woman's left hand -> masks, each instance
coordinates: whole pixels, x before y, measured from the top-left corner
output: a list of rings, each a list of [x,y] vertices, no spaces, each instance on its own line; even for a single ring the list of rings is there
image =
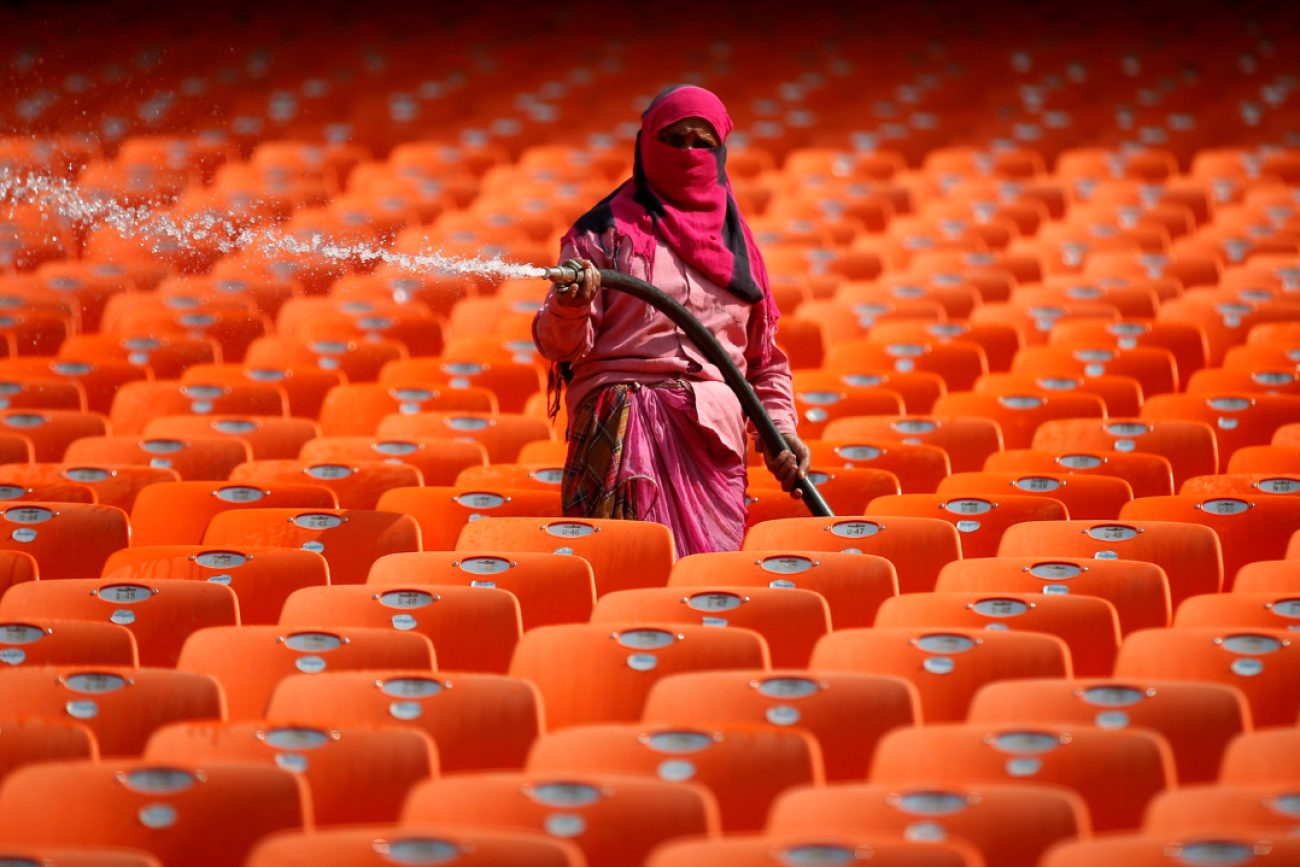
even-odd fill
[[[809,448],[796,434],[783,432],[782,435],[789,449],[773,457],[764,453],[767,468],[781,484],[783,490],[789,493],[796,499],[801,499],[804,493],[797,486],[798,482],[804,478],[809,470],[811,457]]]

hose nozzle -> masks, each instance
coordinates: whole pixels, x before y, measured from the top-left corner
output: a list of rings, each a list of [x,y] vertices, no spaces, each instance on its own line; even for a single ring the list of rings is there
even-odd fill
[[[569,284],[577,282],[579,278],[579,272],[575,269],[561,266],[542,268],[543,274],[543,278],[555,283]]]

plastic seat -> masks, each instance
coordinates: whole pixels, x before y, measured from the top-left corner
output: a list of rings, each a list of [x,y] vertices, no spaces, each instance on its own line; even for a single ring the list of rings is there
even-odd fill
[[[876,322],[869,331],[870,339],[892,343],[922,342],[927,343],[934,341],[945,342],[959,341],[978,345],[984,350],[990,372],[1008,371],[1015,353],[1023,346],[1023,338],[1017,326],[1001,322],[980,322],[968,321],[934,322],[907,320],[892,320]],[[909,404],[909,412],[924,412],[924,409],[912,409]]]
[[[1294,303],[1262,302],[1216,297],[1217,293],[1206,292],[1203,297],[1195,297],[1200,293],[1165,303],[1158,313],[1158,321],[1184,323],[1200,327],[1206,335],[1207,367],[1218,367],[1223,364],[1227,353],[1234,347],[1246,344],[1251,330],[1261,325],[1293,322],[1297,312]]]
[[[130,528],[126,513],[114,507],[86,504],[30,501],[0,507],[0,549],[20,551],[31,555],[38,561],[40,577],[46,579],[89,577],[100,574],[104,563],[112,552],[130,545]]]
[[[1219,537],[1223,569],[1223,591],[1231,591],[1238,570],[1248,562],[1285,559],[1289,539],[1296,530],[1300,530],[1300,500],[1285,497],[1225,496],[1180,496],[1144,498],[1126,505],[1121,513],[1122,519],[1136,521],[1162,521],[1201,524],[1214,530]]]
[[[460,473],[466,469],[486,465],[487,453],[479,443],[444,440],[395,439],[375,437],[324,437],[305,442],[297,456],[302,460],[316,463],[374,461],[409,464],[420,471],[424,484],[432,486],[456,485]]]
[[[324,434],[331,437],[372,435],[385,416],[395,413],[408,414],[423,412],[462,412],[496,414],[497,402],[494,393],[482,388],[434,388],[416,381],[407,382],[363,383],[336,386],[327,394],[320,411],[320,422]]]
[[[82,438],[102,437],[108,433],[107,420],[101,415],[65,410],[36,410],[20,409],[0,410],[0,428],[9,434],[24,437],[28,442],[32,459],[38,462],[58,463],[65,460],[65,456],[72,443]]]
[[[1152,347],[1167,349],[1174,357],[1179,378],[1182,382],[1207,365],[1207,349],[1204,331],[1198,326],[1190,323],[1153,321],[1140,319],[1116,321],[1085,320],[1081,319],[1058,323],[1048,337],[1049,345],[1078,346],[1107,346],[1128,349],[1139,347]]]
[[[1053,556],[1040,558],[1024,557],[999,557],[961,560],[944,566],[935,589],[936,593],[980,593],[1011,592],[1021,594],[1072,595],[1104,599],[1114,607],[1118,617],[1121,636],[1141,628],[1163,628],[1169,625],[1171,617],[1168,582],[1163,569],[1156,565],[1137,561],[1101,560]]]
[[[16,600],[0,610],[0,660],[11,666],[90,665],[96,664],[134,667],[138,665],[138,654],[135,641],[127,629],[106,621],[86,622],[67,617],[60,611],[51,616],[39,612],[27,613],[17,598],[18,592],[26,588],[59,584],[63,582],[42,582],[33,580],[11,587],[5,595],[6,600],[12,593]],[[9,613],[11,607],[16,613]]]
[[[263,719],[267,704],[279,681],[298,672],[315,674],[325,670],[336,671],[388,668],[410,668],[432,672],[434,668],[434,650],[424,635],[372,629],[264,626],[230,626],[202,629],[187,638],[176,669],[208,675],[220,682],[226,697],[227,719],[234,721]]]
[[[1028,521],[1059,521],[1068,519],[1068,512],[1059,501],[1043,497],[989,495],[990,499],[975,497],[956,498],[943,494],[906,494],[878,498],[868,505],[865,515],[881,520],[899,517],[934,518],[951,523],[960,535],[961,553],[964,558],[992,557],[996,555],[1003,533],[1011,524]]]
[[[1005,451],[990,455],[983,468],[987,473],[1024,475],[1031,474],[1099,476],[1121,479],[1130,485],[1134,499],[1150,496],[1167,496],[1173,494],[1173,479],[1171,465],[1167,459],[1159,455],[1081,449],[1056,452],[1035,449]]]
[[[329,563],[331,584],[363,584],[373,562],[386,554],[421,550],[419,526],[411,516],[376,511],[338,509],[287,508],[254,509],[222,511],[212,517],[202,539],[202,544],[215,546],[246,544],[305,549],[321,553]]]
[[[378,437],[389,438],[441,439],[468,439],[481,443],[486,449],[490,463],[516,463],[523,444],[536,441],[552,439],[553,433],[549,424],[543,420],[521,415],[456,412],[425,412],[412,415],[390,414],[381,420],[375,432]]]
[[[11,504],[30,501],[88,504],[94,504],[97,499],[95,492],[89,486],[63,481],[36,481],[24,483],[21,479],[14,479],[0,467],[0,502]]]
[[[1076,794],[1066,789],[1029,784],[963,783],[944,781],[941,785],[909,784],[887,786],[867,784],[796,788],[784,793],[774,806],[767,826],[771,832],[788,835],[870,835],[874,838],[905,837],[965,840],[977,847],[987,864],[1009,867],[1037,867],[1039,856],[1057,842],[1089,834],[1090,824],[1086,803]]]
[[[934,409],[936,415],[985,417],[996,422],[1002,431],[1004,447],[1008,449],[1023,449],[1031,447],[1037,430],[1043,424],[1057,419],[1106,418],[1105,406],[1101,399],[1093,395],[1066,392],[1047,396],[1039,394],[996,394],[989,392],[966,392],[946,395],[936,402]]]
[[[1287,592],[1300,589],[1300,564],[1293,560],[1286,561],[1261,561],[1248,564],[1239,570],[1233,589],[1233,593],[1254,593]]]
[[[338,627],[390,628],[425,635],[432,641],[441,667],[445,670],[502,673],[508,669],[513,650],[522,632],[518,602],[507,591],[488,588],[460,587],[431,588],[407,584],[379,590],[362,585],[303,588],[293,593],[285,603],[279,622],[283,626],[323,624]]]
[[[794,373],[801,385],[806,384],[810,387],[833,389],[839,387],[855,389],[873,389],[880,388],[897,393],[904,401],[905,413],[928,413],[936,399],[947,391],[942,376],[922,371],[900,372],[886,368],[872,369],[846,362],[846,366],[842,369],[802,370]]]
[[[62,381],[21,377],[16,377],[0,383],[0,405],[5,409],[54,409],[86,412],[86,402],[83,388],[76,381]]]
[[[310,791],[311,813],[316,826],[397,821],[406,792],[421,779],[438,776],[438,754],[432,740],[420,730],[395,726],[361,726],[335,725],[325,729],[307,725],[269,725],[263,721],[245,722],[191,722],[168,725],[154,732],[145,750],[143,760],[165,765],[204,767],[209,763],[234,762],[279,767],[299,773]]]
[[[231,483],[259,487],[265,485],[303,483],[320,485],[334,491],[341,509],[375,509],[384,494],[396,488],[422,484],[419,470],[407,464],[392,464],[376,461],[345,464],[329,463],[315,463],[297,460],[255,460],[236,467],[230,474]]]
[[[1099,450],[1141,454],[1156,454],[1168,459],[1172,471],[1175,490],[1188,479],[1200,475],[1215,474],[1218,470],[1219,452],[1214,428],[1205,422],[1185,419],[1110,418],[1103,421],[1088,419],[1065,419],[1050,421],[1040,426],[1033,439],[1032,448],[1037,451],[1059,452],[1074,449]]]
[[[1144,822],[1144,832],[1153,835],[1197,833],[1208,827],[1255,828],[1262,830],[1272,827],[1280,834],[1294,826],[1294,817],[1290,815],[1289,798],[1294,797],[1294,781],[1266,784],[1227,784],[1187,787],[1163,793],[1151,801]]]
[[[1267,730],[1243,733],[1229,744],[1221,765],[1219,778],[1222,783],[1253,785],[1286,782],[1294,784],[1300,763],[1300,739],[1294,726],[1287,725]]]
[[[1176,784],[1173,756],[1168,743],[1158,734],[1143,730],[1110,730],[1050,722],[1016,723],[972,723],[964,725],[937,725],[897,730],[885,736],[877,750],[870,777],[874,784],[898,785],[920,780],[938,779],[960,783],[1007,783],[1016,781],[1060,785],[1074,790],[1087,802],[1094,832],[1140,828],[1144,808],[1151,798]]]
[[[1300,475],[1284,472],[1234,473],[1196,477],[1187,481],[1180,489],[1179,495],[1206,499],[1217,495],[1288,499],[1300,490]]]
[[[916,371],[934,373],[943,378],[949,392],[968,391],[980,376],[988,372],[988,363],[983,348],[977,344],[958,341],[944,343],[937,341],[922,343],[909,342],[891,343],[870,339],[861,339],[833,343],[829,349],[822,365],[825,369],[844,370],[855,368],[880,369],[908,373]]]
[[[187,416],[176,415],[150,419],[145,425],[144,437],[183,440],[193,437],[229,437],[247,442],[254,461],[296,459],[303,445],[320,435],[320,426],[308,419],[267,416]]]
[[[1101,867],[1118,864],[1134,867],[1163,867],[1171,862],[1170,852],[1176,852],[1183,863],[1196,863],[1190,859],[1207,860],[1211,863],[1230,863],[1233,859],[1265,867],[1285,864],[1300,857],[1300,840],[1282,837],[1274,833],[1257,833],[1245,828],[1223,828],[1214,823],[1209,826],[1176,834],[1150,835],[1125,835],[1102,839],[1066,843],[1046,855],[1041,867]]]
[[[144,581],[188,581],[218,584],[230,588],[238,599],[239,624],[248,625],[275,625],[278,621],[284,602],[293,591],[305,587],[327,586],[329,581],[328,565],[321,555],[311,551],[240,545],[217,547],[198,545],[167,545],[129,548],[115,552],[104,565],[103,578],[125,583]]]
[[[530,396],[546,390],[545,378],[535,364],[514,361],[507,358],[485,359],[478,357],[457,358],[448,355],[440,358],[415,359],[386,364],[377,381],[381,383],[423,383],[427,386],[474,387],[486,389],[496,396],[502,414],[522,413]]]
[[[0,840],[8,843],[135,848],[150,851],[164,866],[223,867],[241,862],[257,840],[268,833],[311,826],[311,807],[305,784],[291,772],[275,767],[227,763],[167,766],[145,761],[105,764],[72,761],[33,765],[15,772],[0,792]]]
[[[544,774],[497,774],[449,777],[419,785],[411,793],[402,814],[402,825],[431,824],[452,827],[474,826],[505,830],[554,833],[554,829],[583,829],[569,838],[581,848],[587,867],[615,867],[642,863],[657,845],[673,838],[698,835],[716,836],[719,826],[717,804],[705,787],[634,776],[582,773],[566,773],[559,776]]]
[[[129,511],[139,491],[151,484],[180,480],[174,470],[125,465],[97,465],[42,464],[0,466],[0,479],[7,483],[42,486],[60,484],[91,489],[98,504],[117,507]]]
[[[487,490],[503,488],[544,492],[559,494],[565,466],[562,461],[558,463],[480,465],[466,468],[457,477],[455,486],[466,489],[477,487]]]
[[[982,469],[987,456],[1002,449],[1002,435],[996,423],[988,419],[968,417],[963,418],[928,416],[906,416],[902,417],[855,418],[833,421],[825,430],[824,437],[829,440],[863,440],[932,445],[942,448],[948,455],[952,473]]]
[[[1072,558],[1104,560],[1132,560],[1148,562],[1160,567],[1168,578],[1170,604],[1174,610],[1187,597],[1205,593],[1218,593],[1223,585],[1224,575],[1218,535],[1212,530],[1199,524],[1123,520],[1115,522],[1078,521],[1041,523],[1020,525],[1009,529],[999,549],[999,557]]]
[[[722,828],[727,832],[761,830],[773,800],[788,786],[823,782],[820,748],[810,735],[795,729],[713,722],[705,730],[673,724],[643,723],[573,727],[539,737],[530,751],[526,770],[537,775],[565,772],[655,775],[670,781],[688,779],[708,788],[717,800]]]
[[[1063,504],[1073,519],[1112,519],[1118,517],[1122,508],[1132,500],[1132,492],[1127,482],[1122,479],[1104,476],[1053,473],[1031,474],[981,472],[953,474],[940,483],[938,494],[946,496],[996,496],[1001,491],[1007,491],[1017,496],[1032,496],[1055,500]]]
[[[1262,592],[1237,592],[1193,597],[1184,601],[1175,614],[1173,625],[1180,628],[1260,628],[1268,630],[1291,629],[1300,617],[1300,603],[1288,591]]]
[[[231,384],[247,382],[277,385],[284,391],[288,401],[290,415],[297,418],[318,419],[328,390],[344,382],[338,370],[327,370],[314,366],[294,366],[256,365],[248,363],[242,365],[236,364],[200,364],[187,368],[180,378],[185,382],[203,382],[219,384]]]
[[[1275,445],[1248,446],[1237,449],[1228,461],[1227,470],[1228,475],[1238,475],[1249,474],[1260,479],[1269,478],[1278,474],[1294,474],[1300,471],[1300,451],[1293,445]]]
[[[254,487],[210,481],[184,481],[152,485],[140,492],[131,511],[132,542],[137,546],[176,545],[194,545],[200,543],[211,519],[222,512],[231,510],[277,508],[313,508],[332,509],[337,507],[337,500],[333,492],[321,486],[300,484],[277,484]],[[244,544],[237,540],[233,544]]]
[[[562,515],[559,493],[498,488],[432,487],[402,487],[384,492],[375,508],[385,511],[398,512],[412,516],[420,524],[423,550],[452,550],[463,527],[480,519],[525,516],[540,518],[558,518]]]
[[[719,581],[697,589],[651,588],[614,592],[601,597],[591,615],[592,624],[666,625],[674,623],[737,627],[760,633],[766,642],[772,664],[781,667],[804,667],[818,639],[831,631],[830,611],[824,599],[815,592],[793,588],[749,587],[730,587]]]
[[[865,777],[876,742],[891,728],[920,723],[920,703],[912,686],[900,678],[850,673],[810,672],[800,669],[764,671],[700,672],[676,675],[657,681],[647,697],[642,718],[648,724],[686,726],[742,725],[760,727],[779,726],[813,735],[819,746],[827,781],[855,780]],[[575,736],[590,729],[570,729]]]
[[[1038,306],[1005,302],[984,304],[972,311],[971,322],[982,326],[993,325],[1015,328],[1022,336],[1025,347],[1043,346],[1048,343],[1051,331],[1061,324],[1076,321],[1090,321],[1113,322],[1120,320],[1120,312],[1111,304],[1094,301],[1082,301],[1073,303]]]
[[[617,590],[665,586],[676,558],[671,531],[659,524],[598,519],[556,520],[505,517],[467,523],[461,531],[455,550],[462,552],[522,552],[568,554],[584,558],[591,566],[598,596]]]
[[[16,551],[1,551],[0,556],[0,598],[10,588],[19,584],[37,580],[38,566],[36,559],[28,553]]]
[[[1140,383],[1134,377],[1104,374],[1099,376],[1069,375],[1047,373],[1043,374],[1021,371],[1013,373],[993,373],[982,376],[975,386],[974,391],[998,394],[1030,394],[1046,396],[1062,393],[1091,394],[1101,399],[1108,415],[1130,416],[1139,413],[1143,400],[1143,391]]]
[[[546,626],[526,632],[517,647],[510,668],[510,675],[535,683],[547,707],[547,727],[553,731],[570,726],[606,722],[633,722],[640,718],[646,695],[657,680],[676,673],[712,669],[768,669],[767,643],[756,633],[742,629],[718,629],[704,626],[678,625],[669,630],[646,626],[588,625]]]
[[[1294,372],[1294,365],[1289,364],[1284,367],[1280,365],[1261,369],[1208,369],[1197,372],[1187,382],[1185,390],[1188,394],[1246,394],[1295,395],[1300,394],[1300,380]]]
[[[945,628],[952,627],[964,630],[1005,630],[1045,633],[1061,638],[1069,649],[1073,672],[1079,676],[1099,676],[1109,674],[1121,641],[1118,619],[1112,605],[1106,600],[1088,596],[1017,593],[1003,591],[996,594],[945,592],[911,594],[886,601],[878,611],[875,627],[889,629]]]
[[[523,630],[554,624],[587,622],[595,603],[595,586],[590,565],[582,558],[551,554],[521,553],[495,554],[491,552],[433,552],[385,555],[372,565],[366,583],[373,588],[392,586],[498,588],[509,592],[517,599]],[[444,659],[442,664],[450,669],[454,667]]]
[[[1167,395],[1148,401],[1142,412],[1142,419],[1161,420],[1173,418],[1206,422],[1214,428],[1218,445],[1219,472],[1226,472],[1233,453],[1239,448],[1255,445],[1268,445],[1277,429],[1300,420],[1300,396],[1217,394],[1209,395]]]
[[[816,486],[829,507],[838,514],[860,514],[867,504],[878,497],[899,494],[900,484],[896,476],[884,470],[860,468],[830,468],[810,467],[806,477]],[[794,517],[811,517],[812,513],[805,502],[791,498],[781,487],[775,477],[766,472],[757,472],[750,476],[746,497],[747,525],[752,526],[763,521]]]
[[[56,720],[73,719],[93,732],[101,758],[140,756],[152,731],[166,724],[184,720],[222,720],[225,710],[221,687],[210,677],[187,672],[101,664],[37,667],[20,666],[6,671],[0,679],[0,696],[7,716]]]
[[[1082,347],[1058,345],[1028,347],[1018,353],[1012,367],[1012,372],[1043,376],[1056,375],[1098,377],[1107,375],[1128,377],[1138,381],[1145,399],[1178,391],[1180,381],[1175,359],[1169,351],[1159,347],[1136,347],[1129,349],[1114,347]]]
[[[368,665],[364,670],[289,676],[277,686],[268,706],[266,719],[296,725],[401,725],[426,732],[438,747],[441,770],[445,773],[523,768],[530,745],[543,730],[542,711],[536,688],[528,683],[497,675],[460,673],[444,677],[425,669],[382,670],[382,666]]]
[[[658,848],[645,863],[647,867],[725,867],[767,867],[773,865],[828,863],[852,863],[852,859],[870,858],[874,864],[891,867],[909,865],[913,867],[973,867],[984,862],[977,851],[965,841],[918,842],[867,835],[842,834],[833,836],[783,835],[728,835],[725,839],[671,841]]]
[[[0,617],[21,622],[33,618],[55,618],[98,623],[108,621],[125,627],[133,634],[138,650],[139,664],[148,667],[174,667],[185,639],[197,629],[212,626],[239,625],[239,610],[235,594],[228,588],[216,583],[158,580],[143,580],[121,583],[116,579],[87,578],[29,582],[11,589],[0,602]],[[70,662],[84,662],[93,660],[66,660]]]
[[[222,436],[197,436],[181,439],[134,436],[90,436],[75,441],[68,448],[62,459],[64,463],[121,463],[175,470],[183,481],[225,481],[234,467],[253,459],[251,449],[243,440]]]
[[[464,867],[513,867],[526,864],[535,867],[584,867],[581,851],[573,843],[529,833],[519,834],[493,829],[408,824],[400,827],[389,825],[317,831],[299,834],[286,832],[265,838],[254,848],[246,863],[247,867],[282,867],[289,864],[311,864],[317,867],[381,867],[392,862],[393,857],[403,860],[449,857]]]
[[[342,374],[348,383],[375,382],[386,364],[406,359],[406,349],[401,343],[388,340],[345,340],[327,339],[300,341],[282,337],[265,337],[250,343],[244,361],[247,368],[280,370],[306,368]]]
[[[944,564],[961,559],[958,531],[947,522],[932,518],[892,517],[887,520],[802,518],[765,522],[750,529],[742,546],[745,552],[784,550],[809,552],[820,551],[874,555],[890,560],[897,573],[899,593],[930,592]]]
[[[909,444],[884,440],[811,440],[806,443],[809,447],[813,465],[824,470],[838,467],[872,469],[890,473],[896,477],[902,493],[931,493],[950,471],[947,453],[937,446]],[[750,457],[750,467],[760,467],[763,459],[755,450]]]
[[[117,390],[129,382],[151,379],[151,373],[146,369],[127,362],[96,358],[24,358],[0,360],[0,379],[27,378],[77,382],[85,392],[87,410],[108,415]]]
[[[233,385],[183,384],[172,381],[126,383],[117,391],[109,417],[113,431],[118,435],[143,433],[150,419],[170,415],[206,415],[210,414],[288,416],[287,398],[278,386],[258,384]]]
[[[795,410],[798,415],[801,435],[811,438],[820,438],[827,425],[837,419],[867,416],[895,416],[904,411],[904,405],[901,396],[886,389],[848,389],[806,388],[794,387]]]
[[[73,721],[30,719],[15,720],[5,719],[0,730],[0,785],[11,772],[25,764],[64,759],[86,759],[95,762],[98,758],[98,747],[91,730]],[[6,858],[10,853],[1,850]]]
[[[794,550],[754,551],[696,555],[682,559],[674,566],[668,582],[668,587],[682,589],[718,586],[813,590],[825,599],[835,628],[866,627],[873,623],[876,610],[883,601],[897,594],[897,577],[892,564],[885,557],[824,552],[817,553]]]
[[[1229,742],[1240,733],[1251,730],[1250,709],[1241,693],[1222,684],[1116,679],[1104,675],[1100,678],[1071,680],[1026,680],[991,684],[983,688],[973,700],[968,718],[971,724],[1001,724],[1047,722],[1094,725],[1104,729],[1142,728],[1159,732],[1169,744],[1175,758],[1180,785],[1212,781],[1217,777],[1220,760]]]
[[[1070,677],[1072,672],[1069,649],[1060,638],[1041,633],[934,628],[890,629],[876,628],[836,631],[819,641],[808,668],[817,671],[837,671],[899,676],[909,680],[919,692],[925,723],[964,720],[970,700],[982,685],[996,680],[1041,677]]]
[[[0,463],[9,465],[30,463],[34,458],[32,441],[23,435],[10,433],[0,433]]]
[[[1253,628],[1212,627],[1141,631],[1126,637],[1115,666],[1115,678],[1144,678],[1168,680],[1193,680],[1234,686],[1249,699],[1253,722],[1256,727],[1294,724],[1300,709],[1300,693],[1284,685],[1295,681],[1300,664],[1289,644],[1289,633],[1283,630],[1265,630]]]

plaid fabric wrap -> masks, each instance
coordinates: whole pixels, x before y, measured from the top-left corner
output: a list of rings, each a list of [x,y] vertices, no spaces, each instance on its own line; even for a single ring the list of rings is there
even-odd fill
[[[653,503],[642,503],[641,486],[648,485],[657,490],[657,481],[646,476],[623,476],[624,451],[632,395],[642,387],[689,389],[687,382],[668,381],[649,386],[631,383],[613,384],[593,391],[583,402],[569,426],[569,449],[561,488],[563,514],[568,517],[607,518],[637,521]]]

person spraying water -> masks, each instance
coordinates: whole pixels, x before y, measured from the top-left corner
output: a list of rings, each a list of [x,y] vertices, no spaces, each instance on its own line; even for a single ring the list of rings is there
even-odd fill
[[[744,535],[747,437],[742,404],[721,370],[674,322],[632,295],[601,293],[601,268],[653,284],[691,313],[724,349],[774,423],[788,448],[778,453],[763,447],[768,468],[792,496],[802,497],[810,459],[808,447],[798,438],[788,359],[774,343],[777,313],[762,257],[732,195],[726,172],[725,140],[733,125],[720,99],[703,88],[682,85],[658,95],[642,116],[633,177],[579,220],[562,240],[561,260],[576,280],[555,284],[534,319],[534,340],[541,354],[555,365],[552,376],[553,413],[564,390],[569,414],[568,451],[561,489],[565,516],[657,521],[673,529],[679,555],[738,550]]]

